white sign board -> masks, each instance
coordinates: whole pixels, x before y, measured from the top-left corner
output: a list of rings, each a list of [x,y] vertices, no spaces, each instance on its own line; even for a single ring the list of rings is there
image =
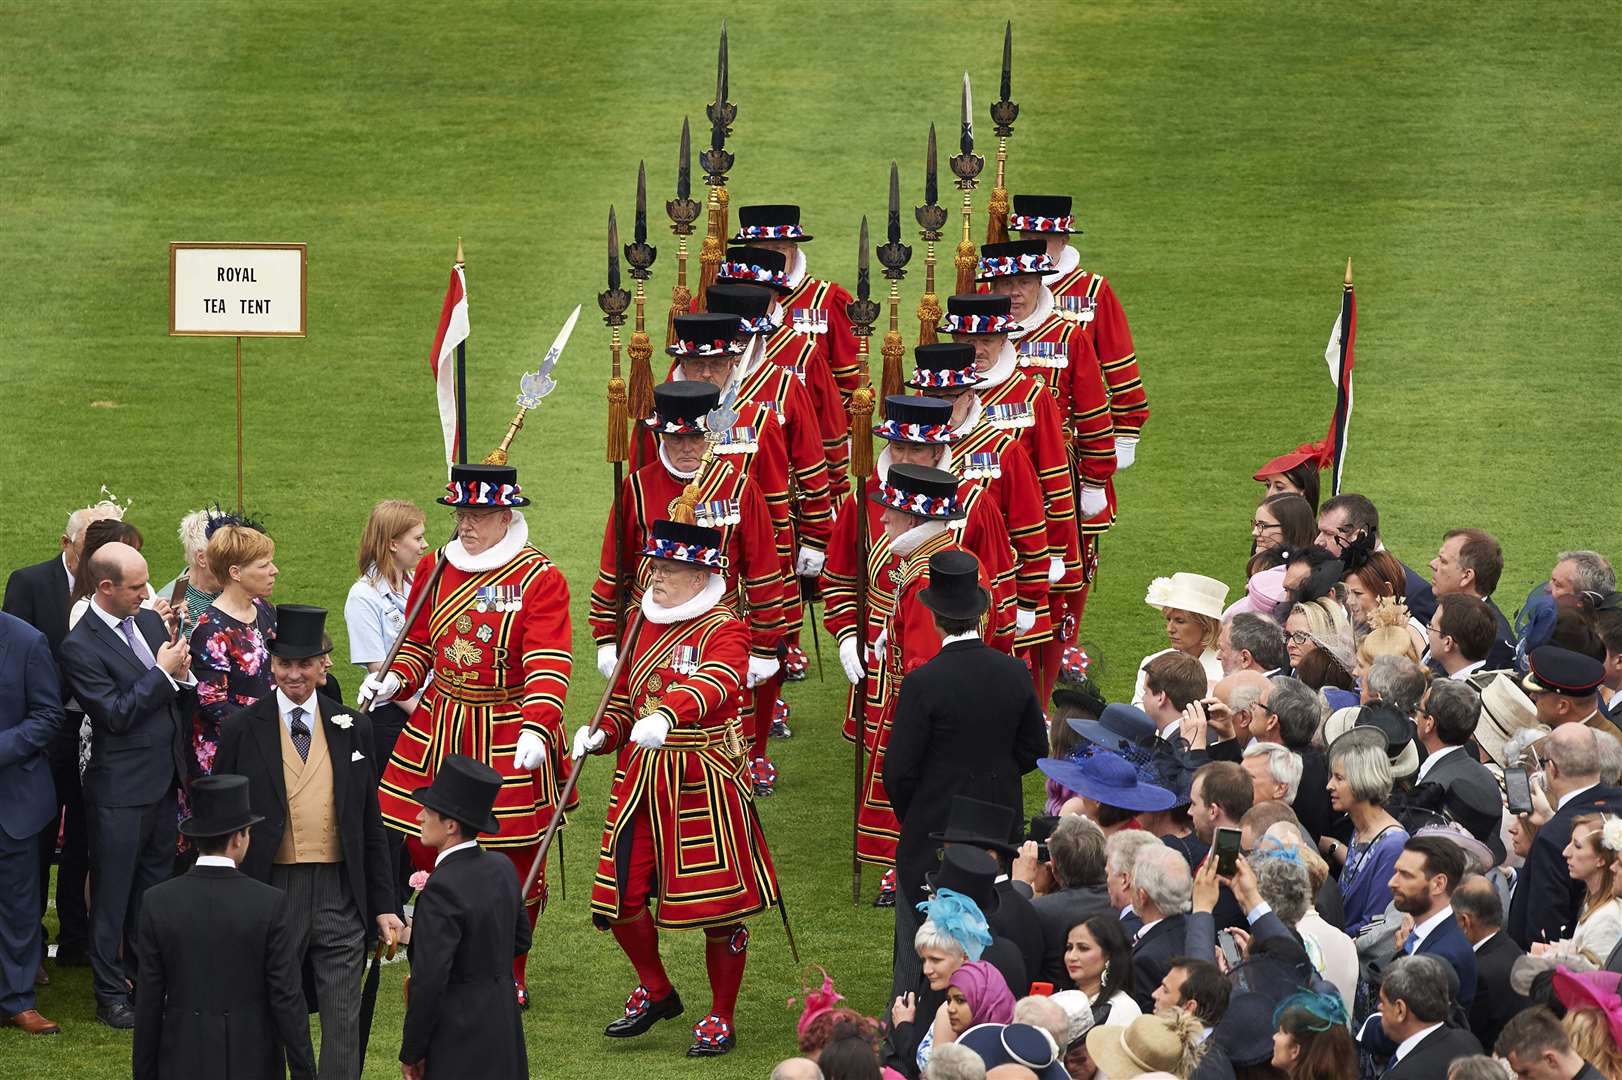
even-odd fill
[[[194,243],[176,242],[170,244],[170,336],[306,336],[307,249],[304,243]]]

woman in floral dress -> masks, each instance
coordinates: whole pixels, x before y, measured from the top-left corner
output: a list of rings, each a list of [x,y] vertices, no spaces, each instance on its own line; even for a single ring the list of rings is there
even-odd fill
[[[220,517],[210,524],[207,560],[223,589],[198,620],[190,636],[192,671],[198,682],[198,707],[192,724],[190,778],[211,774],[223,719],[273,692],[267,643],[275,631],[274,610],[268,602],[278,571],[273,561],[274,543],[261,530],[232,518]]]

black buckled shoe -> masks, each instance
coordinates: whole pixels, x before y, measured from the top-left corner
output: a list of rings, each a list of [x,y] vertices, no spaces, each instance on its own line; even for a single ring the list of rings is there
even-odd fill
[[[736,1043],[735,1033],[730,1023],[712,1012],[695,1026],[693,1043],[686,1052],[688,1057],[702,1057],[721,1056],[731,1051]]]
[[[681,1000],[674,989],[662,999],[653,1000],[644,986],[638,985],[628,998],[623,1016],[605,1027],[604,1036],[619,1038],[626,1038],[638,1036],[646,1032],[659,1021],[680,1016],[684,1010]]]

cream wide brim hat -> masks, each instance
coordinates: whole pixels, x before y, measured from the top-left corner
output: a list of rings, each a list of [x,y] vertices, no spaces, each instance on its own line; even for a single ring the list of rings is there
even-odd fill
[[[1508,740],[1517,732],[1537,725],[1536,707],[1510,674],[1500,672],[1482,687],[1480,717],[1474,734],[1478,744],[1491,760],[1501,767],[1507,767],[1504,752]]]
[[[1158,609],[1175,608],[1220,620],[1226,605],[1228,586],[1216,579],[1194,573],[1176,573],[1169,577],[1153,578],[1148,588],[1144,603]]]

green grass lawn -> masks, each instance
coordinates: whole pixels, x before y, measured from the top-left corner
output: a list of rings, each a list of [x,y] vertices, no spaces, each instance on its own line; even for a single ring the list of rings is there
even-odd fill
[[[1004,16],[1015,18],[1014,96],[1022,107],[1009,162],[1010,189],[1074,193],[1084,264],[1111,276],[1130,316],[1153,410],[1082,631],[1110,692],[1125,695],[1139,657],[1162,643],[1160,620],[1141,603],[1148,578],[1183,569],[1241,584],[1256,465],[1325,431],[1332,399],[1322,355],[1348,254],[1355,259],[1361,327],[1347,486],[1378,501],[1393,551],[1422,567],[1448,526],[1482,525],[1501,537],[1509,559],[1500,602],[1509,611],[1565,547],[1621,551],[1615,478],[1620,285],[1616,4],[861,4],[839,1],[780,10],[713,4],[5,4],[8,62],[0,68],[0,225],[10,326],[0,366],[0,569],[46,557],[69,511],[107,487],[130,500],[158,581],[179,565],[172,525],[186,509],[233,497],[232,342],[166,337],[166,256],[170,240],[308,241],[309,337],[246,343],[247,501],[279,540],[277,599],[341,607],[366,509],[384,496],[430,500],[443,482],[439,427],[424,362],[458,234],[469,258],[472,445],[481,454],[503,431],[517,382],[577,302],[588,309],[556,374],[561,383],[515,444],[533,535],[575,583],[578,664],[569,723],[585,722],[601,688],[582,620],[611,487],[602,452],[608,333],[595,318],[608,202],[628,229],[637,160],[647,158],[657,245],[650,322],[662,327],[676,256],[661,207],[672,195],[679,124],[713,96],[715,32],[729,16],[736,125],[732,202],[801,202],[812,272],[852,283],[859,216],[882,228],[888,162],[898,158],[908,208],[920,200],[927,124],[952,144],[963,68],[975,78],[976,127],[988,137]],[[663,1076],[763,1077],[791,1048],[797,973],[775,916],[756,920],[733,1056],[688,1063],[686,1023],[622,1044],[599,1038],[635,980],[612,940],[589,929],[585,903],[609,769],[594,762],[567,846],[569,897],[544,914],[530,968],[537,1003],[525,1019],[533,1073],[550,1077]],[[827,677],[792,688],[794,740],[775,746],[782,788],[762,809],[804,961],[825,964],[856,1007],[883,1010],[890,934],[884,913],[849,907],[850,757],[835,731],[843,698],[836,660]],[[5,1075],[88,1078],[127,1074],[129,1037],[96,1024],[86,971],[58,972],[40,1007],[65,1025],[55,1040],[0,1033]],[[367,1076],[396,1074],[402,966],[388,968]],[[700,936],[670,934],[666,953],[693,1020],[707,1009]],[[910,345],[923,260],[909,208],[904,217],[915,254],[902,305]]]

